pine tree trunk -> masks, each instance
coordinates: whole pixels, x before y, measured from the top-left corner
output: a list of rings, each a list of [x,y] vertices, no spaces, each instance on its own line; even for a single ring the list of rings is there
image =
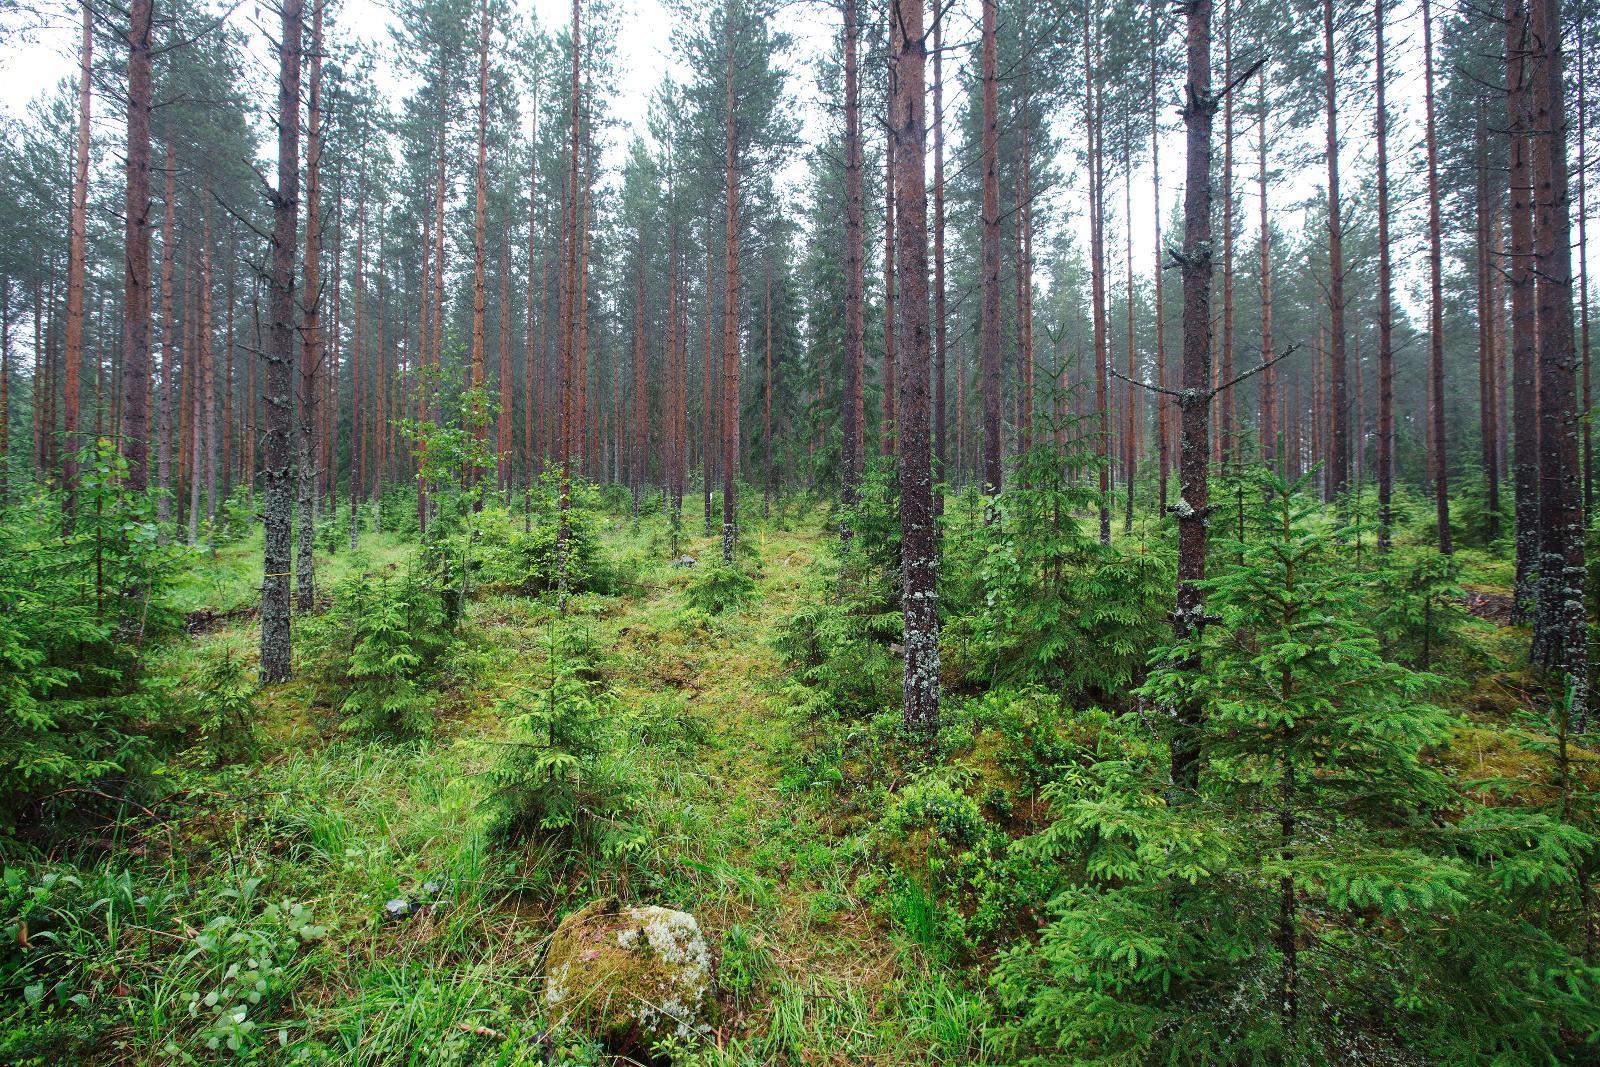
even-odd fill
[[[1000,249],[998,135],[998,83],[996,29],[996,0],[982,0],[981,48],[982,78],[982,200],[980,325],[983,445],[983,489],[992,500],[1001,490],[1003,476],[1001,440]],[[991,521],[994,515],[992,503],[985,516]]]
[[[645,324],[645,274],[644,233],[638,234],[633,337],[632,384],[633,388],[632,449],[630,468],[630,481],[632,493],[632,511],[634,518],[638,519],[642,491],[645,478],[647,405],[645,382],[646,367]]]
[[[1173,623],[1175,641],[1184,642],[1196,637],[1206,623],[1206,612],[1200,582],[1204,579],[1209,505],[1207,460],[1210,452],[1212,229],[1212,132],[1217,103],[1211,88],[1211,0],[1194,0],[1187,8],[1187,87],[1183,112],[1186,130],[1185,229],[1181,260],[1183,291],[1183,355],[1181,389],[1180,500],[1175,506],[1179,539],[1176,600]],[[1199,756],[1198,736],[1203,710],[1199,702],[1187,702],[1176,709],[1177,723],[1171,746],[1170,779],[1176,795],[1193,795],[1198,788]],[[1183,665],[1188,670],[1200,669],[1197,653]]]
[[[864,457],[864,255],[863,247],[864,201],[863,151],[860,118],[858,55],[859,17],[857,0],[843,0],[844,93],[844,162],[846,205],[845,275],[844,282],[844,384],[841,413],[841,503],[847,512],[857,504]],[[848,522],[841,524],[841,538],[848,541],[851,532]]]
[[[132,0],[129,9],[127,88],[127,120],[123,324],[123,354],[122,453],[128,465],[127,488],[135,493],[145,490],[148,478],[148,414],[150,367],[150,128],[153,103],[152,62],[153,0]]]
[[[1479,387],[1480,451],[1487,493],[1488,515],[1485,534],[1491,542],[1499,538],[1499,474],[1495,444],[1495,384],[1494,373],[1495,317],[1492,311],[1492,274],[1494,267],[1490,258],[1491,229],[1486,131],[1481,103],[1476,114],[1475,154],[1476,168],[1476,221],[1477,315],[1479,350]]]
[[[1342,253],[1343,227],[1340,182],[1336,64],[1334,29],[1334,0],[1323,0],[1323,23],[1325,80],[1328,239],[1329,273],[1330,342],[1328,353],[1329,395],[1327,399],[1328,439],[1325,443],[1327,451],[1327,495],[1331,498],[1341,495],[1348,488],[1350,452],[1346,387],[1345,270]]]
[[[1092,326],[1095,367],[1095,401],[1098,423],[1096,442],[1099,476],[1099,534],[1102,545],[1110,542],[1111,475],[1108,376],[1108,329],[1106,320],[1103,212],[1102,129],[1095,88],[1095,68],[1091,49],[1098,28],[1091,21],[1090,9],[1086,6],[1084,28],[1085,96],[1085,127],[1087,143]]]
[[[724,564],[732,566],[737,532],[736,485],[740,450],[739,401],[740,362],[739,339],[741,226],[740,213],[740,165],[735,134],[735,72],[732,20],[732,2],[725,7],[728,39],[725,69],[725,195],[726,217],[724,276],[722,378],[722,555]]]
[[[884,359],[882,373],[882,408],[879,446],[881,455],[889,458],[895,454],[896,388],[896,331],[895,226],[896,222],[894,185],[895,141],[891,132],[885,142],[884,222],[885,250],[883,271],[884,283]],[[895,69],[892,59],[886,77],[889,101],[894,97]]]
[[[175,345],[177,334],[173,300],[173,278],[176,256],[175,229],[175,177],[176,159],[170,139],[165,146],[164,213],[162,236],[161,313],[162,333],[161,382],[157,398],[157,474],[159,494],[157,504],[157,525],[164,530],[172,518],[174,422],[174,381],[176,372]],[[125,417],[128,410],[125,398],[124,407]]]
[[[76,139],[69,232],[64,391],[64,460],[62,469],[66,508],[70,518],[76,486],[80,389],[80,374],[84,359],[87,204],[92,89],[92,7],[86,3],[83,8]]]
[[[1385,0],[1375,0],[1375,132],[1377,160],[1378,292],[1379,345],[1378,360],[1378,407],[1376,452],[1378,507],[1377,545],[1380,552],[1388,551],[1391,544],[1395,430],[1394,425],[1393,296],[1391,275],[1389,181],[1388,176],[1388,118],[1386,104]]]
[[[937,596],[937,556],[929,426],[930,323],[929,318],[927,208],[924,159],[926,134],[925,93],[926,41],[922,0],[895,0],[891,31],[896,76],[890,123],[895,150],[895,211],[899,224],[895,248],[901,286],[897,322],[901,407],[898,427],[903,631],[903,717],[907,728],[931,734],[938,726],[940,690]]]
[[[1433,404],[1431,411],[1432,449],[1436,520],[1439,552],[1446,554],[1452,553],[1449,512],[1447,450],[1444,387],[1444,362],[1441,213],[1437,158],[1437,143],[1432,52],[1432,25],[1430,0],[1422,0],[1424,51],[1430,298],[1430,375]]]
[[[947,340],[945,262],[944,116],[943,110],[942,29],[944,12],[936,10],[934,14],[933,37],[933,168],[933,251],[934,257],[933,298],[934,347],[933,366],[933,397],[935,512],[942,515],[944,502],[943,487],[949,476],[946,470],[947,445],[946,372]]]
[[[265,537],[261,612],[261,681],[271,683],[286,680],[292,671],[289,584],[293,506],[291,481],[293,474],[289,440],[293,403],[293,370],[295,331],[294,265],[299,194],[299,106],[302,18],[302,0],[283,0],[281,11],[282,34],[279,42],[278,117],[278,186],[271,194],[274,222],[271,250],[270,304],[271,334],[266,359],[266,424],[263,444]]]
[[[1524,623],[1532,620],[1535,606],[1539,560],[1539,491],[1537,389],[1537,331],[1534,275],[1533,200],[1528,90],[1531,71],[1527,57],[1533,45],[1525,0],[1506,0],[1508,90],[1510,254],[1508,280],[1511,292],[1512,444],[1515,533],[1514,620]]]
[[[1272,247],[1269,217],[1270,181],[1268,166],[1267,135],[1268,118],[1267,97],[1267,70],[1264,66],[1257,74],[1258,130],[1259,240],[1259,288],[1261,308],[1260,343],[1263,369],[1259,386],[1259,420],[1258,433],[1263,464],[1276,468],[1280,457],[1279,431],[1276,407],[1277,389],[1277,370],[1273,363],[1276,358],[1273,328],[1271,251]]]
[[[1538,279],[1537,304],[1540,525],[1540,569],[1534,643],[1536,658],[1570,696],[1569,713],[1578,733],[1587,726],[1587,638],[1579,424],[1576,390],[1577,370],[1572,301],[1572,239],[1566,150],[1564,60],[1559,0],[1529,0],[1529,18],[1538,46],[1532,53],[1530,128],[1535,207],[1535,274]]]
[[[1152,201],[1156,258],[1154,274],[1154,302],[1157,387],[1169,389],[1166,357],[1162,218],[1160,155],[1158,54],[1162,36],[1158,28],[1157,4],[1150,6],[1151,66],[1149,109],[1151,126],[1152,174]],[[1165,514],[1168,507],[1168,485],[1170,473],[1170,412],[1166,393],[1156,393],[1156,421],[1158,464],[1158,506],[1161,514]]]
[[[327,0],[312,0],[312,25],[309,55],[306,142],[306,230],[303,268],[306,291],[302,294],[303,314],[299,407],[298,504],[299,534],[296,563],[296,611],[309,612],[315,604],[314,548],[315,544],[316,508],[318,378],[324,351],[320,317],[322,308],[320,198],[321,128],[321,68],[323,12]]]

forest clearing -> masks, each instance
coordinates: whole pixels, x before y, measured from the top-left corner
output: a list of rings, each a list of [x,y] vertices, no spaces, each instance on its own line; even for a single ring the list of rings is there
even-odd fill
[[[263,0],[255,4],[0,0],[0,886],[0,1062],[15,1064],[1109,1065],[1582,1064],[1600,1061],[1600,782],[1589,679],[1600,614],[1600,520],[1595,516],[1587,191],[1600,6],[1540,0],[1446,7],[1431,0],[963,0],[816,0]]]

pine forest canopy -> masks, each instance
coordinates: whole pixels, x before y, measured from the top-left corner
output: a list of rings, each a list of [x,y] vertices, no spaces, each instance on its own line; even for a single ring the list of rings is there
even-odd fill
[[[1589,227],[1600,6],[1581,0],[1454,6],[1427,0],[963,0],[716,0],[276,0],[255,4],[0,0],[0,854],[9,944],[0,954],[0,1060],[112,1062],[139,1032],[167,1063],[226,1052],[304,1062],[383,1062],[373,1047],[540,1047],[582,1063],[635,1053],[683,1062],[805,1062],[825,1054],[779,1024],[790,1003],[821,1033],[834,1028],[783,962],[825,957],[765,888],[721,898],[748,875],[806,897],[828,938],[891,956],[860,1017],[891,1021],[850,1062],[1587,1062],[1600,1032],[1593,868],[1600,853],[1589,675],[1600,574],[1595,504]],[[472,897],[474,919],[548,946],[543,998],[461,999],[338,958],[387,959],[366,937]],[[662,967],[648,995],[621,987],[643,964],[561,963],[566,915],[645,924]],[[352,924],[356,899],[406,888],[357,838],[381,824],[384,848],[455,867]],[[708,857],[760,867],[758,815],[849,887],[823,890],[794,864],[706,877]],[[353,760],[393,810],[338,808],[328,768]],[[183,1016],[103,979],[138,967],[188,995]],[[428,1008],[392,1030],[365,997],[391,981]],[[124,921],[177,941],[132,960],[112,933]],[[440,983],[503,963],[439,951]],[[339,840],[345,867],[308,878],[297,862]],[[687,813],[650,807],[652,773]],[[157,848],[151,822],[197,828]],[[175,882],[203,850],[204,890]]]

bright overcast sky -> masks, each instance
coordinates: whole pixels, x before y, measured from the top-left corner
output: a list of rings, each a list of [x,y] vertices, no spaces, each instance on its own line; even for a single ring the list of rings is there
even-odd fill
[[[617,84],[611,87],[609,108],[622,125],[606,157],[615,163],[632,131],[644,132],[649,98],[670,66],[672,16],[659,0],[621,0],[621,29],[617,42]],[[75,77],[77,30],[64,12],[60,22],[35,32],[29,41],[0,50],[0,109],[20,116],[64,80]],[[829,46],[838,16],[829,4],[802,3],[784,8],[783,27],[797,38],[797,48],[785,63],[793,75],[789,89],[808,138],[815,140],[822,130],[815,73],[817,56]],[[1420,130],[1419,24],[1414,10],[1401,13],[1391,30],[1393,77],[1391,99],[1399,132],[1394,154],[1396,171],[1418,165],[1414,145]],[[338,32],[386,47],[392,15],[384,0],[335,0],[333,20]],[[1297,173],[1287,174],[1274,188],[1274,218],[1289,230],[1301,224],[1295,205],[1314,195],[1322,180],[1322,168],[1314,159]],[[1152,269],[1155,255],[1148,166],[1135,176],[1133,226],[1136,271]],[[1162,143],[1164,219],[1181,195],[1183,141],[1181,130],[1171,110],[1164,118],[1170,130]],[[1370,163],[1370,114],[1348,111],[1342,116],[1347,164]],[[1400,246],[1401,302],[1410,310],[1422,307],[1417,241]],[[512,0],[520,18],[536,15],[544,27],[557,31],[571,17],[569,0]],[[1235,180],[1243,195],[1246,240],[1253,241],[1254,202],[1253,134],[1238,149],[1246,155]],[[945,42],[958,44],[971,36],[976,3],[963,0],[950,15]],[[254,0],[244,0],[230,17],[245,30],[270,20]],[[1080,138],[1076,111],[1069,104],[1057,121],[1068,152]],[[113,144],[121,117],[96,101],[96,124]],[[264,47],[254,71],[264,100],[271,98],[271,72]],[[958,50],[945,65],[947,101],[954,100],[957,69],[964,56]],[[1086,225],[1081,207],[1068,201],[1064,218],[1081,231]],[[1121,232],[1111,235],[1108,252],[1114,271],[1121,258]],[[1121,188],[1107,189],[1111,216],[1121,216]],[[388,69],[379,74],[392,80],[387,88],[398,97],[407,87]],[[1175,106],[1179,85],[1174,81],[1163,94]],[[791,181],[803,172],[798,158],[785,174]],[[1070,198],[1082,196],[1081,183],[1060,194]],[[1063,172],[1073,174],[1078,168],[1063,159]],[[1307,130],[1308,143],[1320,136],[1319,130]]]

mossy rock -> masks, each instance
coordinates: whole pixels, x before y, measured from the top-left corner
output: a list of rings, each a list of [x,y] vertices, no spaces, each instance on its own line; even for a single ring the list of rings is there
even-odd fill
[[[710,1034],[715,1004],[716,960],[693,914],[655,906],[622,906],[613,898],[602,898],[567,917],[553,935],[546,957],[545,1001],[552,1015],[617,1049],[646,1048],[653,1042],[670,1037],[685,1040]]]

